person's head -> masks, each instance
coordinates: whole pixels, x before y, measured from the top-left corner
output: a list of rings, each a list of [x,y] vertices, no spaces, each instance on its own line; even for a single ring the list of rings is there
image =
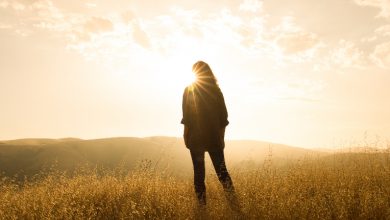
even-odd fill
[[[198,61],[193,65],[192,70],[194,73],[196,77],[196,81],[205,85],[215,86],[219,88],[218,81],[216,77],[214,75],[209,65],[206,63],[202,61]]]

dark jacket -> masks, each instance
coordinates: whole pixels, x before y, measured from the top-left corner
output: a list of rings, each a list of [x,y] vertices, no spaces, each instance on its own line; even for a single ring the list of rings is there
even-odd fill
[[[229,124],[227,111],[222,92],[218,87],[212,86],[193,86],[191,85],[186,88],[183,95],[183,101],[182,105],[183,113],[183,118],[181,123],[190,127],[187,143],[187,148],[194,151],[200,151],[216,152],[224,149],[224,141],[220,130]]]

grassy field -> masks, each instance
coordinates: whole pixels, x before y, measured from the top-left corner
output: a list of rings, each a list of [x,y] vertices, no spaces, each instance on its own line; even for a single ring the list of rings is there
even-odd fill
[[[54,167],[44,170],[32,180],[19,184],[9,178],[3,177],[0,181],[0,219],[241,219],[390,219],[390,163],[389,144],[385,150],[378,150],[373,146],[363,147],[360,153],[337,153],[323,157],[308,156],[298,159],[287,159],[273,158],[271,154],[264,163],[255,165],[249,169],[240,169],[239,165],[229,165],[243,215],[239,215],[228,203],[221,186],[211,167],[207,167],[208,173],[206,180],[208,205],[205,209],[197,206],[191,176],[179,174],[171,170],[163,171],[154,169],[155,164],[139,163],[137,169],[128,172],[120,166],[113,170],[106,170],[86,165],[78,167],[75,175],[71,176],[59,171]]]

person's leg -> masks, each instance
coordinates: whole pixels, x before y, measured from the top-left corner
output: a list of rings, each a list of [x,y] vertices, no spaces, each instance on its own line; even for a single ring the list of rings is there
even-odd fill
[[[223,150],[218,152],[209,152],[213,165],[218,176],[219,180],[222,184],[224,189],[226,198],[228,201],[230,205],[239,215],[243,216],[239,202],[230,176],[227,170],[225,162],[224,154]]]
[[[190,151],[193,164],[194,174],[194,184],[195,192],[197,196],[198,200],[201,204],[206,205],[206,196],[205,177],[205,162],[204,157],[205,153],[203,152]]]
[[[218,176],[219,180],[222,184],[225,191],[234,191],[234,189],[232,181],[230,176],[227,170],[225,162],[224,153],[223,151],[218,151],[220,152],[209,152],[209,154],[216,172]]]

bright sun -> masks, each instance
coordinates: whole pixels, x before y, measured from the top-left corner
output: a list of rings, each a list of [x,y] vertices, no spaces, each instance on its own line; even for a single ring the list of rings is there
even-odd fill
[[[188,86],[196,80],[196,78],[195,73],[191,70],[193,65],[192,62],[189,62],[185,60],[167,60],[167,62],[162,63],[159,68],[158,74],[156,71],[156,74],[160,79],[155,82],[158,83],[162,81],[160,80],[168,82],[172,87],[174,90],[177,86],[181,88],[184,88]]]
[[[187,81],[188,79],[189,84],[190,84],[196,81],[196,77],[194,72],[191,72],[189,75]]]
[[[195,74],[192,72],[186,72],[181,74],[180,73],[180,78],[177,80],[181,81],[177,83],[179,83],[183,86],[187,86],[193,83],[196,79]]]

